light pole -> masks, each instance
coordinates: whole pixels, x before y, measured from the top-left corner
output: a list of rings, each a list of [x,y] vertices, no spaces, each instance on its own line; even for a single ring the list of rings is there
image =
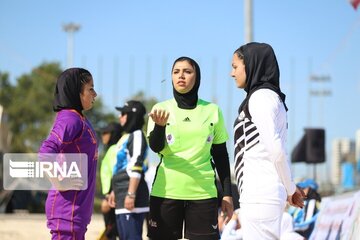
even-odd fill
[[[253,18],[252,14],[253,10],[252,4],[252,0],[245,0],[244,3],[244,27],[245,33],[244,31],[245,37],[245,44],[253,41]]]
[[[320,126],[324,124],[323,119],[323,97],[329,96],[333,95],[332,94],[331,90],[323,88],[321,89],[316,90],[309,88],[309,98],[314,97],[319,97],[320,102],[319,111],[319,124]],[[331,77],[328,75],[319,75],[311,74],[309,80],[310,82],[322,84],[331,81]],[[310,105],[309,108],[310,110]]]
[[[331,81],[331,77],[328,75],[319,75],[311,74],[309,78],[309,96],[308,94],[309,99],[308,104],[309,104],[308,109],[308,116],[309,124],[310,126],[311,118],[311,97],[319,97],[320,102],[319,107],[319,125],[325,128],[323,125],[324,125],[323,118],[323,111],[324,113],[323,106],[323,97],[329,96],[333,95],[332,94],[331,90],[327,89],[326,89],[322,86],[321,89],[313,89],[310,87],[311,85],[310,83],[318,83],[322,85],[325,83]],[[316,180],[316,163],[314,163],[313,174],[314,179]]]
[[[69,68],[73,66],[73,51],[74,45],[73,36],[75,32],[79,31],[79,30],[81,26],[78,24],[73,23],[63,24],[63,29],[67,34],[68,35],[67,42],[67,67]]]

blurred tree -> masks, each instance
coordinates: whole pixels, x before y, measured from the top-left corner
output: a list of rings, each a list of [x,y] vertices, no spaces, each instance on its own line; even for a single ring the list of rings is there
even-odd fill
[[[18,153],[37,152],[41,143],[47,136],[51,128],[55,114],[52,109],[52,105],[56,81],[62,70],[58,63],[44,63],[33,69],[31,73],[20,76],[17,80],[15,85],[10,84],[7,73],[0,73],[0,104],[3,105],[9,117],[10,130],[13,136],[11,144],[10,151]],[[103,104],[100,98],[97,98],[93,108],[84,114],[89,118],[95,129],[102,126],[105,123],[111,120],[116,120],[116,115],[104,112]]]
[[[9,81],[9,77],[8,73],[4,73],[0,71],[0,104],[5,108],[7,108],[10,102],[13,90],[13,88],[10,83]]]
[[[11,143],[10,152],[17,153],[22,153],[37,152],[41,143],[47,136],[51,128],[55,114],[52,109],[53,96],[57,77],[63,71],[58,63],[44,63],[33,69],[30,74],[25,74],[19,77],[14,85],[10,83],[8,73],[0,72],[0,103],[8,114],[9,126],[13,137]],[[101,99],[97,96],[94,106],[91,110],[84,113],[96,130],[106,125],[112,121],[118,121],[117,113],[115,109],[111,112],[106,111]],[[133,99],[143,101],[148,113],[157,101],[154,97],[146,98],[143,92],[139,92],[127,100]],[[39,211],[39,209],[43,209],[43,204],[44,198],[41,205],[34,210],[34,206],[28,206],[30,211]],[[146,123],[144,125],[144,131],[146,132],[147,121],[148,117],[145,116]],[[97,185],[97,192],[100,193],[100,184]],[[99,174],[97,174],[97,182],[99,183]],[[98,210],[99,206],[94,208]]]
[[[3,159],[1,154],[8,151],[10,143],[11,136],[8,125],[8,115],[5,110],[7,107],[12,95],[13,89],[9,81],[9,74],[0,72],[0,159]],[[0,178],[0,182],[2,185],[2,182]],[[1,160],[0,161],[0,167],[1,165]],[[0,175],[1,177],[1,172]]]
[[[40,142],[48,133],[51,125],[51,121],[53,117],[52,106],[52,97],[56,79],[56,77],[60,74],[61,70],[58,63],[45,63],[40,66],[32,70],[30,74],[24,74],[17,79],[15,86],[10,85],[8,81],[2,81],[2,87],[0,90],[0,103],[4,106],[7,113],[8,113],[10,130],[13,136],[11,142],[10,151],[19,153],[28,152],[35,152],[39,149]]]
[[[88,111],[85,111],[84,114],[88,119],[97,132],[98,133],[99,128],[101,128],[105,126],[110,122],[114,121],[118,121],[118,119],[115,113],[106,112],[105,109],[104,105],[101,98],[97,97],[92,109]]]
[[[57,78],[63,70],[58,63],[44,63],[33,69],[31,73],[20,76],[13,85],[10,82],[8,73],[4,72],[0,72],[0,103],[4,108],[8,115],[8,123],[13,137],[10,146],[10,152],[17,153],[22,153],[37,152],[42,142],[48,135],[52,125],[55,114],[52,108],[52,104],[54,96],[54,91]],[[95,129],[96,129],[111,121],[117,121],[117,116],[113,113],[106,113],[102,101],[99,97],[97,97],[93,109],[84,113],[89,119]],[[17,194],[29,193],[29,191],[15,191],[12,195],[14,200],[9,203],[15,209],[22,208],[26,208],[31,212],[40,212],[44,210],[44,204],[46,196],[41,192],[34,191],[29,199],[22,199],[26,201],[19,204],[15,201]],[[22,206],[25,202],[27,206]]]

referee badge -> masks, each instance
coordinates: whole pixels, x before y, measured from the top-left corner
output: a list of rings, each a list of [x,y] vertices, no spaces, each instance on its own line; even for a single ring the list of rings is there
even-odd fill
[[[172,134],[168,134],[166,137],[167,142],[169,145],[173,144],[175,140],[173,135]]]
[[[206,141],[208,142],[206,143],[211,143],[214,137],[211,135],[208,136]]]
[[[245,113],[243,110],[238,117],[239,120],[243,120],[245,117]]]

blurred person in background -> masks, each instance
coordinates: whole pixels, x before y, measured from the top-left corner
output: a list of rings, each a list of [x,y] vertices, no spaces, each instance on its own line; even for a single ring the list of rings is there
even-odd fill
[[[223,224],[222,228],[221,237],[222,240],[242,240],[243,238],[240,219],[240,208],[237,208],[234,212],[232,217],[230,221],[226,224]],[[219,222],[219,228],[221,223],[222,222]]]
[[[115,107],[120,112],[119,117],[120,123],[125,133],[118,142],[119,148],[117,154],[117,158],[116,163],[113,169],[112,187],[112,191],[109,196],[109,202],[111,207],[115,207],[116,220],[119,233],[121,240],[141,240],[144,220],[149,210],[149,192],[147,184],[144,177],[148,167],[146,160],[148,148],[147,142],[144,134],[142,130],[144,123],[144,116],[146,112],[146,108],[140,101],[130,100],[125,103],[123,107]]]
[[[101,162],[100,173],[100,177],[102,189],[102,193],[104,197],[101,203],[101,211],[103,215],[105,224],[105,230],[103,234],[109,240],[115,240],[118,235],[117,226],[116,227],[115,209],[110,206],[107,200],[108,197],[111,192],[111,181],[113,173],[113,169],[116,163],[116,157],[119,147],[117,144],[121,136],[122,136],[123,130],[120,123],[112,122],[105,127],[100,129],[103,146],[104,156]]]
[[[289,207],[288,211],[294,219],[294,230],[298,233],[307,239],[309,238],[315,226],[315,224],[318,214],[320,211],[321,197],[318,191],[318,184],[312,179],[306,179],[301,182],[297,183],[297,186],[303,190],[307,197],[304,203],[304,208]]]

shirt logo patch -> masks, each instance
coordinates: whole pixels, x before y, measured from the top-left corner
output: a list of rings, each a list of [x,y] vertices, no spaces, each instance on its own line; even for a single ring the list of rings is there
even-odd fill
[[[166,137],[167,142],[169,145],[173,144],[175,140],[173,135],[172,134],[168,134]]]
[[[245,118],[245,114],[244,111],[242,111],[239,116],[238,118],[239,120],[243,120]]]
[[[211,143],[214,137],[211,135],[209,136],[208,136],[206,141],[208,142],[206,143]]]
[[[186,122],[190,122],[191,121],[189,117],[187,117],[182,121]]]
[[[152,227],[157,228],[157,222],[151,219],[149,221],[149,226]]]

